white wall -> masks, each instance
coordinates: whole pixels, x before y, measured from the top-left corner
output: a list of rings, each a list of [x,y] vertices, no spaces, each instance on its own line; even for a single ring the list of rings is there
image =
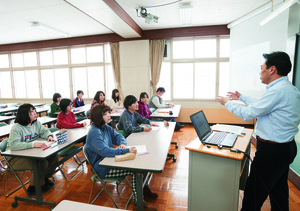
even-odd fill
[[[260,73],[260,65],[264,63],[263,53],[269,53],[273,51],[286,51],[287,36],[288,26],[289,10],[287,10],[263,26],[259,26],[259,22],[265,18],[271,11],[267,11],[256,16],[242,23],[235,26],[230,29],[231,50],[230,57],[230,66],[231,70],[230,81],[230,91],[234,91],[236,90],[244,94],[254,97],[260,97],[265,91],[265,85],[261,84],[259,73]]]
[[[150,93],[150,76],[149,53],[149,40],[143,40],[139,41],[132,41],[120,42],[119,46],[120,48],[120,56],[121,86],[124,96],[125,97],[130,94],[135,96],[138,100],[141,92],[145,92]]]

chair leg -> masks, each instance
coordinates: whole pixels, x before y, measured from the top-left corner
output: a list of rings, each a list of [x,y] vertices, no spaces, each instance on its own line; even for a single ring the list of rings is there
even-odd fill
[[[79,166],[81,166],[81,170],[79,171],[70,178],[72,179],[68,179],[65,173],[63,172],[62,167],[63,166],[60,166],[58,167],[62,174],[65,179],[70,182],[71,181],[79,175],[84,169],[83,163],[76,154],[75,156],[77,157],[78,161],[73,157],[73,158],[78,165]],[[78,163],[79,161],[79,165]]]
[[[90,201],[92,194],[93,189],[95,182],[95,178],[93,178],[93,181],[92,186],[90,192],[88,203],[89,205]]]

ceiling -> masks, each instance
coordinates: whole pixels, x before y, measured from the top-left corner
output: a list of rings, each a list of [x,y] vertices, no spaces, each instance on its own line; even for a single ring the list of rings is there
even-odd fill
[[[192,26],[224,25],[228,24],[257,9],[268,3],[270,4],[271,0],[176,0],[94,0],[0,0],[0,44],[6,44],[35,41],[55,39],[60,39],[62,36],[46,32],[31,26],[31,22],[37,22],[67,33],[72,37],[116,33],[124,38],[136,38],[141,36],[141,32],[145,30],[172,28],[177,28],[181,27],[180,22],[179,9],[180,3],[186,2],[190,2],[193,7],[192,12]],[[148,7],[147,12],[159,17],[158,23],[146,24],[144,18],[137,17],[136,9],[142,6]],[[167,4],[166,6],[152,7],[151,6],[163,5]]]

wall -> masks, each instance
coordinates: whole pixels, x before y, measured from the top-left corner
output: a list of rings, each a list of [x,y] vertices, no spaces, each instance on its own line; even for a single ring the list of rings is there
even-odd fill
[[[149,40],[142,40],[140,41],[132,41],[120,42],[120,60],[121,82],[121,86],[123,93],[124,97],[129,94],[133,94],[138,100],[141,92],[145,92],[150,93],[150,75],[149,52]]]

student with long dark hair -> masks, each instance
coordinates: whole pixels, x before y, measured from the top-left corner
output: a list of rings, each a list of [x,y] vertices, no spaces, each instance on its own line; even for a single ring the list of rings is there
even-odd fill
[[[114,109],[123,108],[123,106],[124,108],[123,103],[120,98],[119,91],[116,89],[115,88],[112,92],[112,96],[109,102],[109,106]]]
[[[38,138],[42,138],[47,140],[49,142],[56,142],[53,137],[50,131],[45,127],[37,120],[37,116],[36,111],[34,106],[30,104],[22,104],[18,109],[16,118],[15,123],[12,127],[9,137],[8,142],[7,149],[12,151],[29,149],[34,148],[43,148],[47,146],[47,143],[40,142],[34,143],[33,141]],[[28,158],[12,157],[8,158],[11,164],[15,170],[32,169],[32,161]],[[58,155],[56,154],[46,159],[40,160],[39,159],[38,164],[39,172],[43,172],[45,170],[50,166],[58,162]],[[51,187],[55,184],[49,178],[54,174],[54,170],[41,178],[41,185],[42,192],[46,192]],[[27,191],[31,194],[35,194],[35,189],[34,176],[32,173],[30,180],[30,184]]]
[[[55,93],[53,96],[53,102],[50,106],[51,113],[50,111],[49,116],[52,117],[57,117],[57,114],[54,113],[58,112],[61,111],[61,110],[59,106],[60,101],[61,99],[61,95],[59,93]]]
[[[57,127],[61,129],[62,128],[74,128],[83,127],[87,125],[87,123],[86,122],[82,123],[77,123],[74,113],[70,110],[72,110],[72,101],[69,99],[62,99],[60,103],[60,107],[62,111],[58,114],[57,119]]]
[[[129,175],[132,176],[131,182],[133,195],[133,199],[135,206],[137,202],[136,181],[136,174],[132,172],[127,170],[117,169],[111,169],[107,168],[99,167],[99,163],[106,157],[114,157],[117,155],[125,154],[129,152],[136,154],[137,150],[133,147],[127,148],[127,142],[123,135],[116,132],[113,128],[108,125],[111,121],[110,112],[110,107],[103,105],[96,105],[91,111],[91,121],[92,123],[86,139],[86,145],[85,145],[87,153],[90,158],[90,161],[96,171],[101,178],[107,178],[119,176],[125,176]],[[145,210],[157,210],[154,208],[149,208]],[[144,207],[147,207],[147,204],[144,200]],[[118,147],[116,148],[112,145],[117,145]]]
[[[146,92],[142,92],[140,95],[140,100],[138,102],[138,108],[137,112],[143,116],[144,117],[148,119],[150,119],[151,112],[149,108],[149,107],[148,103],[147,105],[148,99],[149,98],[147,93]]]
[[[91,111],[92,109],[92,108],[98,105],[106,105],[105,102],[105,93],[102,91],[97,91],[91,104]]]

